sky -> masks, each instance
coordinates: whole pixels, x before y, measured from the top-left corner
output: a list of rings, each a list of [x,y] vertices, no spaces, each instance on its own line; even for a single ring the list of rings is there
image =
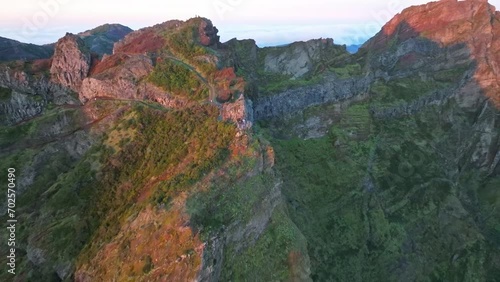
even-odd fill
[[[289,0],[285,1],[257,0],[144,0],[137,1],[117,0],[12,0],[0,10],[0,36],[34,44],[48,44],[56,41],[67,32],[78,33],[106,23],[120,23],[135,30],[173,19],[185,20],[195,16],[209,17],[219,30],[222,43],[232,38],[245,39],[251,38],[256,40],[259,46],[268,46],[279,45],[297,41],[323,37],[333,38],[336,44],[361,44],[378,32],[383,25],[404,8],[429,2],[425,0],[362,0],[337,1],[327,0]],[[500,0],[489,0],[492,5],[500,8]]]

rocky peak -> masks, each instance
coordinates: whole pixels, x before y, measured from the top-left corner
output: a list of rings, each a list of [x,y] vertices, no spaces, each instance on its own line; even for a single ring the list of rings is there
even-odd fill
[[[500,87],[500,45],[497,40],[500,36],[500,15],[493,6],[482,0],[468,0],[464,1],[446,0],[407,8],[388,22],[376,36],[363,45],[374,52],[383,52],[409,39],[416,38],[427,39],[437,44],[441,47],[447,47],[465,45],[469,51],[470,55],[476,66],[474,77],[483,90],[488,99],[500,107],[500,96],[497,91]]]
[[[214,26],[210,20],[203,18],[202,17],[202,21],[200,23],[198,31],[199,31],[200,43],[205,46],[214,46],[220,43],[220,36],[217,35],[218,31],[218,29]]]
[[[88,76],[91,65],[91,57],[90,50],[85,45],[84,41],[79,37],[73,34],[67,33],[63,38],[59,39],[56,45],[51,67],[50,72],[52,81],[69,88],[77,92],[79,91],[82,81]]]
[[[471,31],[480,31],[480,27],[485,27],[485,24],[490,26],[489,20],[493,15],[495,11],[495,7],[487,3],[489,2],[482,0],[469,0],[463,1],[447,0],[437,2],[433,2],[423,5],[409,7],[389,21],[382,30],[386,35],[394,34],[403,21],[407,23],[409,27],[419,34],[423,32],[423,36],[430,38],[444,45],[454,44],[472,37]]]
[[[344,47],[335,45],[333,39],[329,38],[321,38],[319,39],[315,39],[304,42],[302,41],[293,43],[285,46],[275,47],[270,47],[262,48],[261,51],[264,55],[264,70],[268,72],[289,76],[293,79],[297,79],[305,76],[313,71],[321,61],[328,60],[328,57],[340,53],[347,53]]]

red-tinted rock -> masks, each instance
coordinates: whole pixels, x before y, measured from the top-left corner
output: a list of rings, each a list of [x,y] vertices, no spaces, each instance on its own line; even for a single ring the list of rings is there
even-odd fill
[[[466,44],[470,50],[471,58],[477,65],[474,77],[488,98],[500,108],[500,101],[500,13],[495,11],[495,7],[482,0],[469,0],[463,1],[446,0],[437,2],[432,2],[425,5],[409,7],[397,15],[385,25],[381,31],[364,46],[376,52],[387,48],[392,40],[403,41],[410,37],[421,36],[429,39],[444,47],[459,44]]]
[[[218,29],[214,26],[213,25],[211,21],[207,19],[203,19],[200,24],[199,27],[198,31],[199,33],[200,43],[205,46],[213,46],[218,45],[220,37],[216,34],[218,33]]]
[[[217,71],[214,75],[214,80],[216,88],[217,94],[217,101],[220,103],[224,103],[229,101],[234,95],[238,91],[243,93],[244,87],[244,82],[242,78],[238,78],[235,73],[234,68],[227,68]]]
[[[88,76],[91,65],[91,56],[90,52],[84,44],[84,42],[78,36],[68,33],[57,42],[50,70],[52,81],[78,92],[81,86],[82,81]]]

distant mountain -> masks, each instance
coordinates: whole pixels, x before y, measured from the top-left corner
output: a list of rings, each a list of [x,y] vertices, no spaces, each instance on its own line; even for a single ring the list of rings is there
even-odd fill
[[[348,45],[346,48],[346,49],[349,53],[353,54],[357,52],[361,46],[362,45],[353,44],[352,45]]]
[[[118,24],[105,24],[93,29],[77,34],[84,42],[91,52],[95,53],[101,56],[105,54],[112,54],[113,47],[114,43],[122,39],[133,30],[128,27]],[[24,43],[14,40],[2,37],[0,37],[0,62],[3,61],[26,60],[27,61],[39,59],[46,59],[51,57],[54,53],[54,48],[55,44],[40,45]]]
[[[118,24],[105,24],[90,30],[77,34],[81,38],[84,40],[85,44],[91,51],[91,52],[99,54],[101,56],[104,54],[112,54],[113,48],[114,43],[122,39],[133,30],[128,27]]]
[[[52,45],[43,45],[43,46],[32,44],[23,43],[18,41],[2,37],[0,37],[0,61],[9,61],[22,59],[23,60],[29,60],[50,58],[53,54],[54,50]]]

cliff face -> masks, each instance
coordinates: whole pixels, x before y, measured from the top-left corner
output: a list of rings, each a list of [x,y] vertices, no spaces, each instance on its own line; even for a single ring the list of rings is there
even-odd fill
[[[496,51],[495,28],[499,18],[495,16],[495,8],[484,1],[441,1],[407,9],[386,24],[380,32],[365,44],[352,60],[364,63],[363,70],[354,77],[344,78],[334,75],[323,77],[323,81],[311,86],[304,86],[253,99],[254,115],[256,120],[289,117],[302,112],[310,107],[332,102],[339,103],[351,103],[358,100],[377,99],[380,83],[398,83],[409,78],[416,78],[417,82],[402,88],[414,87],[415,97],[404,97],[401,103],[384,105],[372,104],[369,109],[375,118],[398,118],[415,114],[432,105],[442,105],[451,100],[459,104],[462,110],[478,115],[486,104],[494,108],[497,104],[496,97],[498,92],[495,55]],[[305,119],[300,127],[302,132],[315,131],[314,127],[321,127],[324,135],[327,129],[321,123],[333,123],[332,118],[321,122]],[[494,158],[496,149],[484,155],[480,162],[485,164]],[[476,150],[486,152],[494,143],[488,142]],[[294,60],[293,53],[282,53],[290,55],[286,59]],[[496,140],[484,136],[488,140]]]
[[[499,78],[499,52],[500,46],[498,42],[500,31],[500,19],[495,7],[482,0],[471,1],[445,1],[433,2],[419,7],[406,9],[387,23],[379,33],[364,46],[376,50],[381,46],[387,46],[387,42],[391,40],[400,42],[412,37],[419,36],[429,39],[443,47],[452,46],[462,44],[466,45],[472,59],[476,65],[474,76],[475,80],[481,87],[489,99],[498,106],[500,100],[498,96]]]
[[[81,86],[83,79],[87,77],[89,73],[91,64],[91,59],[90,50],[85,45],[82,39],[75,35],[71,34],[66,34],[66,36],[60,39],[56,44],[55,50],[50,71],[51,79],[54,83],[57,83],[69,88],[76,92],[78,92]]]
[[[435,279],[440,280],[494,280],[498,272],[498,244],[496,227],[500,223],[489,216],[497,216],[498,194],[490,189],[498,184],[500,169],[498,165],[500,142],[496,55],[498,12],[484,1],[440,1],[406,9],[392,20],[354,55],[348,58],[334,57],[322,64],[330,71],[312,85],[291,85],[289,89],[275,91],[269,95],[257,88],[252,96],[255,119],[264,132],[268,132],[277,157],[276,165],[284,180],[282,192],[287,201],[291,218],[307,239],[313,280],[396,281]],[[262,76],[258,66],[252,76]],[[489,260],[478,269],[476,262]],[[318,225],[327,228],[324,232],[318,231]]]
[[[90,68],[91,58],[90,54],[86,49],[81,39],[74,35],[68,34],[56,44],[54,56],[49,60],[39,60],[23,63],[11,63],[0,66],[0,86],[9,90],[9,94],[4,97],[0,102],[0,106],[2,117],[1,123],[5,125],[11,125],[25,121],[42,114],[48,104],[62,105],[67,104],[75,105],[79,103],[75,96],[71,91],[77,92],[81,85],[82,80],[87,76]]]
[[[201,44],[205,46],[212,46],[216,47],[220,42],[220,36],[217,35],[218,31],[218,29],[214,26],[210,20],[205,20],[200,23],[200,24],[198,28],[198,35],[200,39],[199,39]]]
[[[294,79],[300,78],[314,71],[317,64],[320,60],[325,59],[325,53],[334,47],[333,39],[318,39],[305,42],[297,42],[291,44],[285,48],[275,47],[264,48],[263,52],[265,52],[264,61],[264,71],[290,76]]]
[[[92,76],[84,80],[80,94],[80,100],[84,102],[97,96],[110,96],[118,98],[129,99],[138,98],[142,96],[136,97],[139,92],[136,83],[147,76],[152,71],[153,67],[151,59],[143,55],[121,55],[107,57],[99,64],[106,65],[114,61],[121,60],[117,62],[109,68],[101,71],[95,71]]]
[[[15,166],[18,180],[19,216],[27,227],[19,231],[20,255],[18,280],[135,281],[468,281],[494,281],[500,274],[499,230],[500,118],[497,101],[498,12],[484,1],[442,1],[405,9],[353,55],[330,39],[319,39],[271,48],[258,48],[253,40],[220,42],[213,22],[204,18],[168,22],[129,33],[118,27],[116,34],[124,37],[114,45],[113,52],[100,58],[90,53],[100,29],[59,39],[52,60],[10,63],[0,66],[0,171]],[[113,34],[114,26],[104,26],[105,34]],[[6,207],[5,196],[0,196],[1,207]]]
[[[324,78],[324,81],[315,85],[303,87],[287,90],[275,95],[259,98],[254,100],[254,119],[260,120],[278,117],[284,117],[296,114],[309,107],[321,105],[322,104],[352,100],[368,94],[370,84],[374,81],[374,76],[370,75],[363,77],[342,79],[332,75]]]
[[[49,81],[48,77],[43,76],[35,77],[23,71],[17,70],[2,66],[0,69],[0,86],[4,89],[8,89],[7,93],[0,101],[0,116],[2,116],[0,124],[5,125],[13,125],[25,121],[42,114],[47,105],[51,103],[58,105],[69,104],[79,104],[78,100],[62,87]]]

